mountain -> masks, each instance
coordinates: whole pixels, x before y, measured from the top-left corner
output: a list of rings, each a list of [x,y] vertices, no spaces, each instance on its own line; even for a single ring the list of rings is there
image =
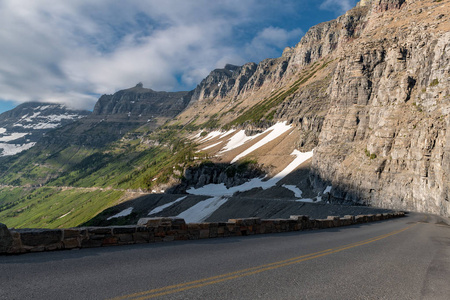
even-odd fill
[[[53,129],[64,126],[89,115],[90,111],[74,110],[60,104],[46,103],[35,103],[31,102],[22,104],[11,110],[0,114],[0,156],[14,155],[32,147],[48,132]]]
[[[212,71],[193,91],[173,93],[155,92],[140,85],[100,98],[92,114],[72,124],[50,132],[30,150],[0,165],[0,183],[10,186],[0,193],[0,217],[14,226],[74,226],[86,222],[97,214],[96,225],[108,219],[122,224],[139,216],[152,215],[178,215],[191,221],[216,220],[245,212],[252,216],[278,216],[267,212],[280,209],[278,200],[315,203],[323,209],[332,209],[327,203],[362,205],[427,212],[450,216],[449,183],[450,162],[449,158],[450,64],[450,1],[365,0],[338,18],[312,27],[295,47],[285,49],[281,57],[238,66],[230,65]],[[297,205],[295,213],[306,213],[304,205]],[[159,193],[164,196],[138,198],[149,193]]]

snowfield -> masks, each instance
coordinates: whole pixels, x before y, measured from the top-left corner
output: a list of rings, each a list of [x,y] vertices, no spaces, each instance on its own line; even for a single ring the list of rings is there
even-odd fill
[[[295,149],[292,154],[297,157],[284,169],[279,173],[273,177],[268,180],[264,181],[264,178],[254,178],[247,182],[241,185],[229,188],[226,187],[224,183],[218,184],[209,184],[197,189],[193,188],[188,189],[186,192],[190,194],[211,196],[215,197],[220,196],[232,196],[235,192],[239,192],[248,191],[255,188],[261,188],[265,190],[274,186],[283,178],[294,170],[300,165],[307,160],[312,157],[314,151],[303,153]]]
[[[216,143],[215,143],[211,145],[201,149],[200,151],[203,151],[214,147],[222,143],[223,142],[218,142]]]
[[[179,198],[174,201],[168,203],[157,207],[155,208],[147,214],[150,216],[150,215],[158,213],[180,201],[184,200],[187,196],[186,196]]]
[[[293,185],[287,185],[283,184],[282,187],[283,187],[294,192],[296,198],[302,198],[302,195],[303,193],[297,186]]]
[[[221,151],[221,153],[229,151],[239,147],[243,145],[247,142],[254,139],[264,133],[260,133],[252,136],[248,136],[246,135],[244,130],[240,130],[229,139],[227,144],[226,145]]]
[[[184,219],[186,223],[196,223],[204,221],[206,219],[220,207],[228,201],[228,198],[219,196],[211,198],[201,201],[178,215],[177,217]]]
[[[133,207],[130,207],[122,211],[117,214],[107,218],[107,220],[112,220],[110,219],[117,218],[127,216],[131,214],[133,210]]]
[[[15,140],[23,137],[29,134],[27,133],[17,133],[15,132],[10,135],[5,136],[1,137],[0,138],[0,142],[7,142]]]
[[[286,125],[286,122],[279,122],[274,125],[262,133],[271,132],[261,140],[240,154],[235,157],[231,162],[232,163],[237,162],[240,158],[244,157],[254,151],[263,146],[269,142],[277,138],[292,128],[292,126],[290,125]]]
[[[32,143],[22,144],[23,145],[17,144],[12,144],[0,143],[0,149],[4,150],[0,153],[0,156],[14,155],[21,152],[29,149],[35,145],[35,144],[33,141]]]

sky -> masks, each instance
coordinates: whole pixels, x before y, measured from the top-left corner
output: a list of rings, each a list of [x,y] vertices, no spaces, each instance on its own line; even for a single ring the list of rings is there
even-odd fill
[[[101,94],[112,94],[119,90],[131,87],[141,82],[148,88],[159,91],[172,91],[191,90],[215,68],[223,68],[226,63],[241,65],[247,62],[258,62],[266,58],[280,57],[285,46],[294,47],[310,27],[319,23],[333,19],[342,14],[356,4],[356,0],[174,0],[130,0],[126,1],[112,0],[76,0],[64,1],[42,0],[0,0],[0,92],[0,113],[11,109],[21,103],[32,101],[62,103],[74,108],[91,110]]]

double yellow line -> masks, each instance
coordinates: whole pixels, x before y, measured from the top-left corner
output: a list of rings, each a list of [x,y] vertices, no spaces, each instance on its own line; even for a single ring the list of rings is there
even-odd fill
[[[174,285],[164,287],[127,295],[111,299],[112,300],[120,300],[129,299],[138,300],[149,299],[175,293],[181,292],[187,290],[198,288],[238,278],[244,277],[287,266],[318,258],[342,251],[371,243],[397,234],[409,229],[418,224],[416,223],[405,228],[382,235],[372,238],[354,243],[309,254],[296,257],[272,263],[233,272],[211,277],[185,283]]]

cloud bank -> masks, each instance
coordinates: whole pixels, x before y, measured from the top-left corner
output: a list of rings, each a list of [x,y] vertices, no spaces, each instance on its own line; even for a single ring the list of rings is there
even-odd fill
[[[18,103],[29,101],[43,101],[65,103],[75,108],[91,109],[100,94],[109,94],[121,89],[133,86],[138,82],[143,82],[144,86],[157,90],[171,91],[192,89],[214,68],[223,67],[225,63],[242,64],[249,61],[258,62],[266,57],[278,57],[285,46],[294,46],[304,33],[304,28],[280,21],[299,17],[297,10],[311,1],[297,1],[293,0],[269,1],[246,0],[208,1],[204,0],[192,1],[173,0],[157,1],[132,0],[128,1],[88,0],[54,1],[48,0],[2,0],[0,4],[0,54],[0,100],[9,100]],[[326,0],[323,4],[323,8],[336,5],[344,8],[348,1]]]

